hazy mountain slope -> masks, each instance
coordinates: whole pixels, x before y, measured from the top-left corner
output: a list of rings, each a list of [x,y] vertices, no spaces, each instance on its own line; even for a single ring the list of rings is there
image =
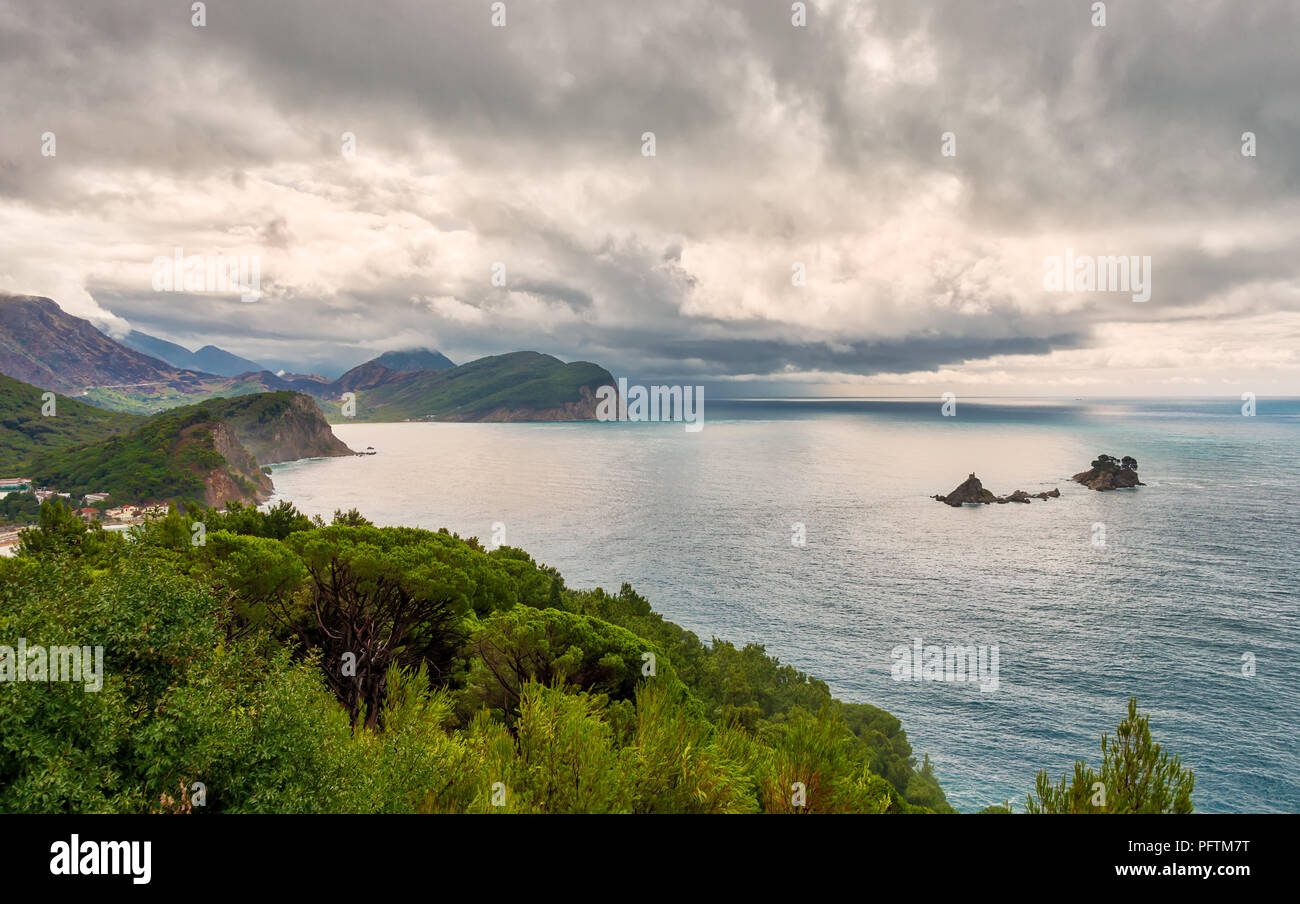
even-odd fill
[[[192,364],[193,353],[187,348],[140,331],[131,330],[124,336],[115,340],[130,348],[180,368],[189,368]]]
[[[205,375],[181,369],[118,343],[85,320],[68,314],[49,298],[0,295],[0,372],[41,388],[77,396],[90,386],[123,388],[144,386],[169,387],[182,391],[200,389]]]
[[[183,347],[135,331],[128,338],[136,344],[180,360],[200,360],[217,372],[252,365],[229,376],[181,368],[119,343],[83,319],[70,316],[49,299],[5,295],[0,298],[0,371],[30,384],[77,396],[92,404],[117,411],[151,414],[208,399],[281,391],[306,392],[337,412],[344,393],[366,394],[356,416],[364,420],[573,420],[594,418],[596,387],[614,382],[607,370],[588,362],[565,363],[552,356],[529,351],[494,356],[456,366],[440,353],[426,349],[387,352],[329,382],[312,375],[279,375],[209,345],[187,359]]]
[[[379,364],[375,359],[350,370],[329,385],[318,390],[319,395],[329,398],[336,398],[344,392],[354,392],[371,389],[390,382],[398,378],[399,374],[408,373],[391,370]]]
[[[278,375],[266,370],[240,373],[226,381],[214,391],[213,396],[232,397],[254,393],[284,391],[301,392],[317,396],[328,396],[332,383],[302,375]]]
[[[119,341],[124,345],[177,367],[225,377],[232,377],[245,372],[264,370],[263,365],[232,353],[213,345],[207,345],[194,352],[182,346],[139,331],[133,330]]]
[[[212,345],[206,345],[193,353],[193,369],[228,377],[232,377],[244,372],[264,370],[262,365]]]

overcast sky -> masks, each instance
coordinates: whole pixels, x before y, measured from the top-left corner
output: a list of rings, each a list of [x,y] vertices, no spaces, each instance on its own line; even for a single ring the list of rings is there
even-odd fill
[[[118,331],[131,327],[194,347],[210,342],[272,366],[335,371],[389,349],[426,345],[459,360],[525,348],[599,362],[621,377],[726,385],[733,395],[766,394],[1300,394],[1300,3],[1113,0],[1098,28],[1091,0],[810,2],[801,28],[785,0],[505,0],[506,26],[494,28],[489,0],[207,2],[205,27],[194,27],[190,2],[0,2],[0,292],[40,294]],[[263,297],[154,292],[154,258],[184,254],[259,255]],[[1151,257],[1151,300],[1138,304],[1129,293],[1045,291],[1044,257],[1075,254]],[[1243,156],[1243,132],[1254,132],[1256,156]],[[343,154],[343,132],[356,135],[356,156]],[[505,264],[505,286],[492,285],[493,263]],[[791,285],[794,264],[804,264],[807,285]],[[45,132],[55,133],[55,156],[43,155]],[[655,156],[643,154],[644,132],[654,132]],[[943,133],[955,135],[955,156],[944,156]]]

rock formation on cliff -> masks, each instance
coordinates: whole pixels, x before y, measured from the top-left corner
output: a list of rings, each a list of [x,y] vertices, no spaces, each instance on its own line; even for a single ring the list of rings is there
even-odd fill
[[[241,442],[255,457],[259,466],[308,458],[348,456],[354,452],[335,435],[316,401],[310,397],[296,392],[280,391],[204,401],[199,405],[231,425]]]

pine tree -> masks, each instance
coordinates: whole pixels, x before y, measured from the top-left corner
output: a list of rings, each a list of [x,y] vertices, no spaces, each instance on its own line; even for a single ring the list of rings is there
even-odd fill
[[[1035,792],[1027,798],[1027,812],[1033,813],[1190,813],[1194,809],[1190,798],[1194,787],[1194,774],[1181,766],[1181,757],[1171,755],[1151,739],[1148,715],[1138,715],[1137,698],[1129,700],[1128,715],[1118,726],[1115,738],[1104,735],[1101,742],[1103,761],[1100,776],[1082,760],[1076,762],[1072,781],[1063,775],[1059,784],[1053,786],[1045,770],[1038,774]]]

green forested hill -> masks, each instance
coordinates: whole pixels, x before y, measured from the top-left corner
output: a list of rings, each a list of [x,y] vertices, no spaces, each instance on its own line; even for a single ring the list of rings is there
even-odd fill
[[[149,417],[131,431],[89,444],[76,445],[43,454],[27,468],[36,485],[52,486],[75,497],[93,492],[108,492],[113,504],[205,501],[220,504],[227,499],[250,500],[269,491],[269,480],[257,470],[256,462],[239,444],[232,431],[212,412],[200,406],[189,406]]]
[[[41,416],[41,389],[0,375],[0,468],[7,476],[32,478],[37,486],[48,486],[77,495],[93,492],[108,492],[114,504],[195,500],[217,505],[229,499],[244,501],[265,497],[272,486],[260,469],[262,465],[301,458],[352,454],[349,448],[334,436],[316,402],[308,396],[286,391],[208,400],[145,417],[103,410],[65,397],[57,397],[54,417]]]
[[[144,417],[105,410],[65,396],[56,396],[53,416],[42,416],[42,398],[43,390],[0,373],[0,470],[4,476],[25,477],[30,466],[46,454],[75,445],[101,440],[111,435],[122,433],[143,422]]]
[[[396,374],[387,382],[357,394],[356,420],[378,421],[417,420],[544,420],[589,419],[595,416],[594,392],[599,386],[615,383],[607,370],[589,362],[564,363],[555,357],[535,352],[518,352],[479,359],[450,369]]]

